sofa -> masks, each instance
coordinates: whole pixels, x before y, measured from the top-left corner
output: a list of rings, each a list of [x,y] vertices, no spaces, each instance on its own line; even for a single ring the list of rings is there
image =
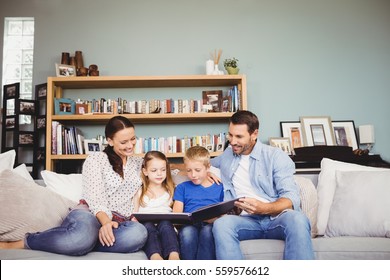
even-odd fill
[[[321,163],[321,170],[319,174],[298,174],[294,175],[300,190],[302,210],[310,221],[313,246],[316,259],[326,260],[385,259],[390,260],[390,204],[387,200],[390,196],[390,170],[357,165],[324,158]],[[81,194],[81,174],[64,175],[49,171],[42,171],[42,180],[33,180],[23,165],[13,168],[13,163],[6,164],[4,153],[0,155],[0,241],[9,241],[21,239],[26,232],[41,231],[59,224],[70,208],[75,206]],[[0,253],[0,260],[21,260],[34,259],[49,260],[84,259],[91,260],[108,259],[128,260],[133,259],[139,260],[148,259],[142,251],[128,254],[92,252],[84,256],[75,257],[25,249],[2,249]],[[284,241],[278,240],[249,240],[240,242],[246,260],[278,260],[283,259]],[[175,178],[176,182],[183,179],[178,174]],[[13,155],[6,155],[11,159]]]

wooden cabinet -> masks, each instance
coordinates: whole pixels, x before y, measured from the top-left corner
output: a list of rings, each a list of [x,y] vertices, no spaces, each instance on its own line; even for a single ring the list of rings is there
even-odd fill
[[[72,96],[72,90],[92,89],[111,89],[108,91],[114,100],[117,96],[114,89],[124,89],[137,88],[141,89],[172,88],[181,88],[185,90],[189,88],[200,88],[199,99],[201,99],[202,89],[206,90],[210,88],[225,88],[236,86],[240,93],[240,109],[247,110],[247,99],[246,76],[242,75],[181,75],[177,76],[111,76],[89,77],[49,77],[47,83],[47,110],[46,147],[46,170],[54,170],[55,161],[71,159],[84,159],[87,155],[51,155],[51,149],[52,121],[57,121],[63,123],[67,123],[89,125],[104,124],[114,115],[110,114],[90,115],[58,115],[54,114],[54,99],[66,97],[76,100],[78,96]],[[211,113],[149,114],[121,114],[131,119],[133,123],[138,124],[181,123],[206,123],[227,122],[233,112],[215,112]],[[149,96],[148,94],[147,99],[156,99],[161,98],[158,96]],[[177,157],[183,155],[167,155]],[[130,93],[127,99],[131,99]]]

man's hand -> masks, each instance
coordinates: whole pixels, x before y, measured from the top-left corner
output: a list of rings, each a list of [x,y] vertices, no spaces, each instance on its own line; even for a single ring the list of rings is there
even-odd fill
[[[269,203],[265,203],[258,200],[254,198],[240,198],[235,204],[237,207],[245,211],[249,214],[268,214],[269,209]]]

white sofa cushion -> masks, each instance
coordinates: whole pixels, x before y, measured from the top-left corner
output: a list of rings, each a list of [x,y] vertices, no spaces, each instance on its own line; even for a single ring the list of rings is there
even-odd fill
[[[0,172],[7,169],[13,169],[14,164],[15,160],[15,156],[16,154],[15,150],[11,150],[0,154]]]
[[[390,171],[336,171],[336,178],[337,186],[335,191],[334,198],[330,211],[328,224],[324,235],[328,237],[347,236],[372,237],[390,237],[390,205],[389,201],[390,195]]]
[[[323,158],[321,162],[321,170],[318,179],[317,191],[318,193],[318,219],[317,223],[318,235],[324,235],[327,225],[330,211],[333,200],[336,187],[336,170],[345,171],[369,171],[388,170],[388,169],[364,166],[332,160],[327,158]]]
[[[41,175],[47,188],[73,201],[77,202],[81,199],[82,193],[82,174],[61,174],[51,171],[45,170],[41,171]]]

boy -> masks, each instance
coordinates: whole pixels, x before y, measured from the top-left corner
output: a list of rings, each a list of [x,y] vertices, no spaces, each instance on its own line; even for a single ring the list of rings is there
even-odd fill
[[[208,174],[210,167],[210,155],[206,148],[199,146],[193,146],[187,150],[183,159],[184,161],[185,169],[190,180],[182,183],[177,186],[174,193],[174,198],[173,212],[192,212],[202,207],[223,201],[223,185],[210,182],[208,179]],[[212,233],[212,223],[216,218],[208,220],[192,225],[185,225],[179,229],[179,242],[181,254],[181,258],[185,260],[195,259],[202,260],[211,260],[216,258],[214,239]]]

